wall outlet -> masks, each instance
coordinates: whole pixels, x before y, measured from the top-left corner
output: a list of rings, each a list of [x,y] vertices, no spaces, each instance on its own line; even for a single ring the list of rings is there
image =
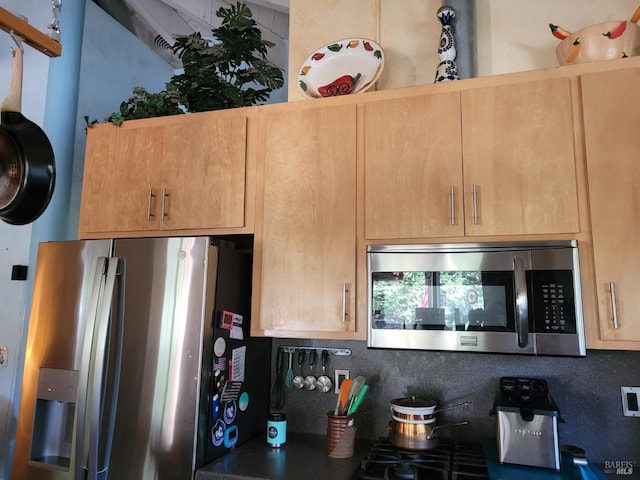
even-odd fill
[[[335,377],[334,386],[334,390],[335,394],[338,394],[340,390],[340,386],[342,382],[346,379],[350,378],[350,374],[349,370],[346,370],[336,369],[334,373],[334,379]]]
[[[640,387],[621,387],[621,391],[623,410],[623,414],[626,416],[640,417],[640,410],[639,406],[640,402]]]

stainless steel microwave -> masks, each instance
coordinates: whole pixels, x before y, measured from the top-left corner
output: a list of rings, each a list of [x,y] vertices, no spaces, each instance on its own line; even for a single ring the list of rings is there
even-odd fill
[[[537,355],[582,356],[586,354],[582,308],[580,276],[577,240],[536,242],[412,245],[368,245],[368,348],[383,348],[483,352]]]

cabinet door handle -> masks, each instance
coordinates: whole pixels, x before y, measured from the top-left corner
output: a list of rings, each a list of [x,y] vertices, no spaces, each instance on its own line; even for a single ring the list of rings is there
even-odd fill
[[[450,185],[450,217],[451,225],[455,225],[455,189],[454,185]]]
[[[476,225],[478,224],[478,219],[477,190],[477,186],[476,184],[472,184],[472,194],[473,216],[473,224]]]
[[[169,195],[168,195],[166,187],[163,187],[162,192],[161,213],[161,220],[163,221],[169,216],[166,212],[166,200]]]
[[[610,282],[610,292],[612,311],[613,321],[613,325],[614,329],[618,329],[619,328],[617,311],[617,307],[615,289],[615,284],[614,282]]]
[[[342,322],[345,323],[349,321],[349,311],[348,313],[349,308],[348,306],[349,302],[350,284],[348,283],[343,283],[342,290]]]
[[[153,216],[154,218],[154,214],[152,212],[152,205],[153,199],[155,196],[152,188],[149,188],[148,197],[148,206],[147,215],[147,219],[149,222]]]

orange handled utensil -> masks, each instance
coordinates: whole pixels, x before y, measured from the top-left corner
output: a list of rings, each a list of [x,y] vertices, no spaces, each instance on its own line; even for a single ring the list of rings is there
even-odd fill
[[[348,378],[343,380],[340,386],[339,394],[338,399],[334,413],[334,415],[341,415],[343,411],[345,411],[346,406],[350,389],[354,380]]]

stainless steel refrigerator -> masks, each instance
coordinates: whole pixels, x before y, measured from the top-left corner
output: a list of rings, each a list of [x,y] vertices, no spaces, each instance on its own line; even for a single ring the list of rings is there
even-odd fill
[[[256,435],[265,434],[269,400],[271,339],[249,337],[251,274],[251,256],[230,244],[205,237],[52,242],[39,244],[13,465],[12,480],[62,479],[176,480],[193,478],[195,470]]]

